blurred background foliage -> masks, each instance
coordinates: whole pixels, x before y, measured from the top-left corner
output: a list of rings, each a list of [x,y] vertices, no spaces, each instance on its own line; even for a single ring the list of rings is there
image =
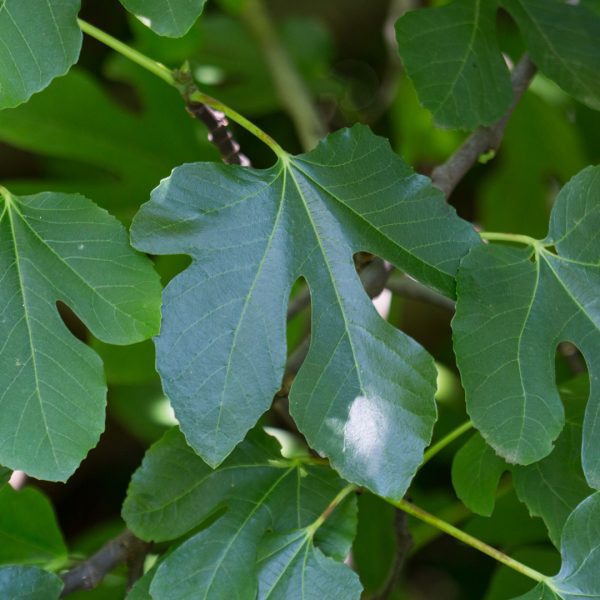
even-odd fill
[[[85,40],[80,64],[26,104],[0,113],[0,180],[18,195],[46,190],[82,192],[127,224],[150,192],[173,167],[184,162],[219,159],[202,125],[188,117],[175,90],[90,39]],[[459,145],[467,133],[434,128],[430,114],[420,106],[411,82],[403,75],[394,40],[393,24],[404,10],[432,4],[415,0],[327,0],[274,0],[268,4],[283,43],[331,131],[361,120],[390,140],[395,150],[418,171],[427,174]],[[154,367],[152,342],[117,348],[92,340],[73,315],[64,310],[65,321],[103,356],[110,388],[107,427],[100,443],[67,484],[38,483],[20,491],[2,488],[0,500],[0,564],[27,557],[34,564],[61,566],[71,558],[89,554],[123,527],[118,514],[130,476],[140,462],[145,448],[175,422]],[[563,183],[583,167],[600,161],[600,114],[578,104],[539,74],[510,120],[501,149],[471,171],[450,199],[461,215],[483,228],[545,236],[551,202]],[[126,14],[117,2],[84,0],[82,17],[172,67],[188,60],[200,87],[253,120],[290,151],[301,151],[291,118],[283,110],[262,55],[239,11],[242,0],[210,2],[201,19],[184,38],[173,40],[158,37]],[[529,581],[422,524],[410,522],[414,546],[392,599],[428,600],[497,599],[519,595],[529,589]],[[552,575],[559,562],[541,520],[531,518],[505,480],[492,518],[474,516],[455,498],[450,481],[450,463],[456,443],[423,468],[411,491],[415,502],[534,567]],[[394,295],[388,319],[423,344],[440,365],[438,438],[466,419],[462,394],[453,358],[450,331],[451,310]],[[361,495],[359,528],[351,559],[370,597],[384,586],[393,562],[395,543],[395,509],[370,494]],[[2,540],[2,514],[15,505],[11,518],[32,518],[31,538],[5,544]],[[501,12],[497,27],[507,60],[516,62],[523,46],[511,18]],[[273,160],[269,150],[243,131],[234,130],[239,142],[256,167],[268,166]],[[95,599],[123,597],[124,572],[115,571],[96,590],[72,596]],[[306,310],[289,323],[289,352],[293,352],[308,331],[309,317]],[[156,264],[165,284],[188,263],[186,257],[161,257]],[[558,379],[569,378],[569,368],[558,359]],[[42,516],[54,510],[61,528],[49,524]]]

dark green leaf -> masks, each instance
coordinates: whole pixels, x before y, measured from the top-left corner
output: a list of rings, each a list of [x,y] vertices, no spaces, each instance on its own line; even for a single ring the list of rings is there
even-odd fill
[[[10,479],[12,474],[12,470],[5,467],[0,466],[0,489],[6,484],[8,483]]]
[[[172,37],[181,37],[189,30],[203,10],[206,0],[121,0],[121,3],[143,23],[160,35]]]
[[[567,520],[562,533],[561,542],[561,553],[562,563],[560,571],[557,575],[540,584],[529,593],[517,600],[591,600],[599,598],[600,582],[600,546],[597,542],[600,538],[600,493],[596,493],[580,503]]]
[[[47,572],[35,567],[14,566],[0,568],[0,597],[9,600],[58,600],[61,591],[63,586],[61,579],[53,573]]]
[[[167,175],[175,165],[200,158],[208,160],[216,154],[208,145],[202,132],[198,131],[183,109],[179,96],[161,81],[135,67],[131,68],[115,63],[111,71],[118,71],[119,79],[134,84],[142,105],[141,112],[133,113],[116,104],[90,75],[76,68],[66,77],[57,80],[43,93],[17,109],[0,112],[0,137],[4,142],[16,147],[60,160],[59,164],[68,166],[63,172],[49,169],[40,180],[10,181],[5,184],[18,193],[49,189],[66,192],[81,192],[119,217],[130,218],[161,178]],[[76,168],[66,161],[75,161]]]
[[[571,180],[560,193],[553,209],[549,238],[524,249],[491,245],[476,247],[463,261],[459,273],[457,310],[453,325],[456,355],[466,392],[468,410],[476,426],[498,453],[512,463],[531,464],[548,455],[564,423],[564,410],[554,380],[554,355],[558,342],[567,340],[575,343],[585,356],[590,370],[591,390],[584,422],[582,460],[587,481],[594,488],[600,487],[600,388],[600,248],[600,168],[589,167]]]
[[[435,415],[435,371],[430,358],[416,343],[380,319],[362,287],[351,258],[356,251],[369,251],[385,258],[451,296],[459,258],[479,240],[469,224],[459,219],[427,179],[412,172],[390,149],[388,143],[361,126],[331,135],[308,155],[282,157],[274,167],[264,171],[208,164],[183,165],[162,183],[136,217],[131,234],[135,247],[156,254],[184,253],[193,256],[193,265],[169,284],[163,298],[163,323],[157,343],[157,366],[186,438],[209,464],[219,465],[268,407],[281,383],[285,360],[285,313],[291,285],[304,275],[313,293],[311,349],[294,383],[290,398],[292,415],[311,446],[329,458],[344,477],[367,486],[385,496],[402,497],[430,439]]]
[[[290,554],[295,549],[310,556],[310,567],[317,586],[323,569],[330,571],[335,561],[314,555],[311,527],[345,485],[331,469],[282,460],[276,441],[255,430],[218,469],[214,471],[195,454],[179,431],[174,429],[150,449],[141,467],[134,475],[123,510],[123,515],[131,529],[145,539],[164,540],[176,538],[202,525],[208,519],[226,510],[225,514],[180,545],[161,564],[151,585],[152,596],[163,598],[231,597],[255,599],[260,579],[264,584],[277,566],[270,560],[256,567],[260,543],[268,529],[274,536],[284,533],[293,537],[277,553],[285,563],[281,572],[282,582],[295,577],[299,566]],[[356,522],[354,500],[347,498],[316,533],[314,540],[323,551],[338,560],[349,552]],[[349,571],[343,580],[353,581]],[[352,584],[358,598],[361,590]],[[340,567],[336,566],[334,571],[338,577]]]
[[[19,491],[15,491],[9,486],[5,486],[0,489],[0,564],[38,564],[42,566],[53,561],[57,565],[67,558],[67,550],[52,507],[47,498],[36,489],[29,487]]]
[[[78,59],[82,38],[76,17],[80,7],[80,0],[63,0],[59,2],[52,0],[1,0],[0,5],[0,93],[0,109],[16,106],[29,99],[33,94],[42,90],[56,77],[65,74]]]
[[[496,491],[502,473],[508,468],[504,460],[496,455],[492,448],[486,444],[480,435],[476,434],[456,453],[452,466],[452,482],[457,494],[460,499],[469,509],[478,514],[486,516],[490,516],[494,510]]]
[[[0,340],[0,401],[2,408],[0,423],[0,462],[39,478],[62,481],[71,474],[97,440],[104,427],[105,386],[101,362],[95,353],[69,333],[58,312],[56,304],[59,300],[69,306],[100,340],[117,344],[128,344],[147,338],[157,331],[159,319],[159,283],[149,261],[129,248],[125,230],[115,219],[82,196],[47,193],[32,196],[16,197],[4,190],[0,202]]]
[[[500,53],[495,36],[496,0],[457,0],[448,6],[409,12],[398,21],[396,27],[400,54],[405,67],[417,90],[420,100],[433,114],[435,121],[442,126],[465,129],[473,129],[480,124],[490,124],[498,119],[508,107],[512,98],[512,89],[508,70]]]
[[[560,389],[566,410],[566,422],[564,430],[559,437],[551,454],[540,461],[528,466],[513,466],[512,469],[515,488],[518,496],[527,506],[532,515],[541,517],[548,528],[551,540],[558,547],[563,526],[569,515],[581,501],[592,492],[585,479],[581,464],[582,427],[589,386],[580,384],[576,381]]]
[[[555,81],[567,92],[577,99],[595,109],[600,109],[600,80],[597,69],[600,61],[600,14],[594,11],[583,2],[567,2],[563,0],[502,0],[503,4],[517,21],[531,57],[540,70]]]

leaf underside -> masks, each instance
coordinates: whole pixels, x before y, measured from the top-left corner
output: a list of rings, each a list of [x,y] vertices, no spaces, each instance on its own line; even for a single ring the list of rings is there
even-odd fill
[[[312,296],[312,333],[310,351],[291,389],[291,414],[313,448],[329,457],[343,476],[387,496],[401,497],[421,459],[423,448],[428,444],[435,416],[435,373],[431,359],[415,342],[379,318],[363,289],[351,258],[356,251],[368,251],[386,259],[448,295],[452,295],[458,260],[479,240],[469,224],[459,219],[425,177],[414,174],[391,150],[387,142],[373,135],[365,126],[332,134],[309,154],[282,159],[273,167],[264,171],[211,164],[183,165],[162,183],[134,220],[131,237],[136,248],[155,254],[189,254],[194,263],[170,283],[163,296],[162,332],[157,340],[157,364],[165,388],[188,442],[213,467],[224,459],[269,406],[282,381],[285,361],[285,316],[291,285],[301,276],[307,280]]]
[[[100,359],[88,346],[73,337],[61,319],[57,307],[58,300],[71,308],[96,337],[109,343],[128,344],[150,337],[158,329],[160,285],[150,262],[129,248],[125,230],[115,219],[82,196],[51,193],[44,193],[33,196],[18,197],[7,194],[0,198],[0,421],[0,463],[42,479],[66,480],[95,443],[103,429],[106,388]]]
[[[520,249],[492,244],[473,249],[463,261],[458,276],[458,302],[453,324],[455,351],[465,390],[468,410],[477,428],[498,453],[511,463],[531,464],[548,455],[564,423],[564,410],[554,379],[554,355],[560,341],[570,341],[578,347],[586,359],[590,376],[590,392],[583,425],[582,463],[588,484],[595,489],[600,488],[600,264],[600,168],[589,167],[572,179],[560,193],[553,208],[549,236],[537,249]]]

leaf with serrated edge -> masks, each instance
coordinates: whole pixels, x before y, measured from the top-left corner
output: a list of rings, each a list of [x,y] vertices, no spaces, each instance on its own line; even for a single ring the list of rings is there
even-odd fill
[[[540,584],[529,593],[514,600],[592,600],[600,598],[600,546],[597,542],[600,538],[600,493],[595,493],[580,503],[571,514],[565,524],[561,538],[561,553],[562,563],[560,571],[557,575]]]
[[[158,34],[163,36],[174,37],[181,37],[190,29],[202,11],[206,0],[120,0],[126,9],[135,15],[139,20]]]
[[[600,61],[600,15],[587,6],[585,2],[566,2],[562,0],[501,0],[503,5],[510,13],[518,24],[532,59],[544,74],[551,78],[567,92],[580,101],[595,109],[600,111],[600,79],[598,75],[598,65]]]
[[[431,111],[436,122],[443,126],[470,130],[478,126],[491,124],[505,112],[512,100],[512,89],[508,70],[500,53],[495,34],[497,2],[493,0],[458,0],[447,6],[407,12],[396,24],[396,28],[400,54],[408,75],[413,82],[423,105]]]
[[[3,190],[0,204],[0,462],[14,469],[20,469],[37,479],[66,480],[95,443],[103,429],[106,389],[100,360],[92,350],[71,335],[61,319],[56,304],[59,300],[71,308],[95,336],[108,343],[127,344],[143,340],[156,332],[159,321],[160,284],[150,262],[129,248],[125,229],[117,220],[82,196],[50,193],[18,197]]]
[[[590,393],[583,426],[582,462],[587,481],[592,488],[600,488],[600,353],[600,167],[589,167],[573,178],[558,195],[552,213],[549,237],[534,247],[516,248],[492,244],[474,248],[462,262],[458,277],[458,301],[453,325],[455,350],[466,393],[467,408],[477,428],[498,453],[512,463],[531,464],[548,455],[564,423],[564,411],[554,379],[554,354],[559,341],[569,341],[577,345],[586,359],[590,374]]]
[[[52,0],[3,0],[0,4],[0,109],[14,107],[29,99],[31,95],[44,89],[54,78],[65,74],[78,59],[82,40],[82,34],[77,23],[77,16],[80,6],[80,0],[63,0],[59,2]]]
[[[531,516],[540,516],[544,521],[554,546],[559,547],[561,531],[567,518],[577,505],[593,491],[585,480],[581,464],[582,423],[588,394],[587,377],[580,377],[562,385],[560,391],[566,407],[566,425],[557,440],[553,451],[545,458],[528,466],[508,465],[477,433],[455,455],[452,467],[452,482],[458,497],[471,511],[487,516],[491,514],[494,506],[498,481],[503,472],[508,470],[512,472],[514,486],[519,498],[527,507]]]
[[[179,430],[173,429],[149,450],[139,470],[134,474],[123,509],[123,516],[128,526],[143,539],[164,540],[176,538],[200,526],[210,517],[226,509],[216,521],[177,547],[161,564],[151,584],[152,597],[175,599],[207,597],[230,597],[255,599],[258,585],[258,570],[254,567],[260,543],[267,530],[275,533],[289,533],[290,527],[298,527],[293,535],[304,536],[306,528],[320,517],[345,484],[331,469],[323,466],[302,465],[297,462],[283,460],[275,441],[256,429],[217,470],[213,470],[188,446]],[[347,497],[318,531],[314,539],[320,549],[340,561],[349,551],[356,524],[356,506],[353,498]]]
[[[312,152],[296,157],[284,156],[271,169],[259,170],[202,163],[182,166],[163,182],[133,220],[132,239],[135,247],[154,254],[191,254],[193,265],[169,284],[163,296],[163,322],[157,342],[157,364],[165,389],[188,441],[209,464],[218,466],[268,408],[282,381],[285,359],[285,314],[291,285],[304,275],[312,293],[312,335],[310,351],[290,391],[291,413],[312,447],[328,457],[345,478],[366,486],[385,496],[401,497],[421,461],[423,448],[429,443],[435,415],[435,371],[430,357],[415,342],[381,319],[363,289],[351,258],[356,251],[371,251],[451,296],[458,260],[479,240],[469,224],[459,219],[428,179],[416,174],[392,152],[387,141],[373,135],[367,127],[359,126],[330,135]]]
[[[43,570],[36,567],[22,566],[9,566],[7,567],[0,567],[0,597],[12,600],[58,600],[63,586],[63,582],[57,575]]]

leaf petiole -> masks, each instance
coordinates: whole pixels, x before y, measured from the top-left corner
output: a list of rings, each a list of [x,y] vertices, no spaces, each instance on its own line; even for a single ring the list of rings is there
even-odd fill
[[[463,423],[453,430],[430,447],[424,454],[423,460],[420,467],[422,467],[447,446],[466,432],[473,428],[473,422],[470,420]]]
[[[358,491],[359,487],[353,484],[349,484],[342,489],[333,499],[320,516],[311,524],[307,528],[307,535],[313,536],[315,533],[349,494]]]
[[[173,71],[161,63],[150,58],[124,43],[102,30],[79,18],[78,23],[82,31],[91,37],[109,47],[128,59],[161,78],[167,83],[177,89],[187,101],[198,102],[209,106],[221,112],[266,144],[279,158],[284,160],[288,155],[274,139],[236,111],[218,100],[196,89],[189,93],[189,89],[181,84]]]
[[[403,499],[397,501],[388,499],[387,500],[390,504],[412,516],[444,532],[458,540],[487,555],[499,562],[512,569],[535,581],[543,583],[553,589],[551,578],[512,558],[502,552],[446,522]]]
[[[494,241],[500,241],[524,244],[533,247],[538,252],[543,246],[542,241],[526,235],[520,234],[514,234],[494,232],[486,232],[484,231],[479,234],[483,240]]]

